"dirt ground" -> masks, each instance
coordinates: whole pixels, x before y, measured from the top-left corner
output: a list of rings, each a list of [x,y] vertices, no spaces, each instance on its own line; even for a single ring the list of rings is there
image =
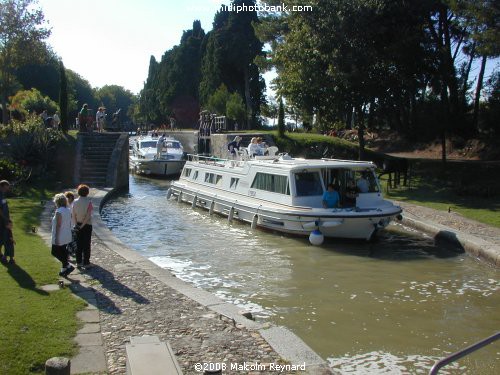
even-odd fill
[[[366,141],[368,147],[375,151],[401,157],[410,158],[441,159],[442,155],[442,149],[440,140],[424,143],[412,143],[401,138],[394,133],[383,132],[381,133],[368,133]],[[491,145],[486,145],[483,141],[476,139],[465,140],[459,139],[447,140],[446,148],[447,150],[447,159],[452,160],[499,160],[498,149]]]

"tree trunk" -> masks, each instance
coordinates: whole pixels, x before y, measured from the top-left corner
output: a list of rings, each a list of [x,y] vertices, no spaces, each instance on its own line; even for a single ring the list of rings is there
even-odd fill
[[[474,108],[473,119],[473,128],[478,129],[479,108],[480,102],[480,98],[482,87],[487,58],[485,54],[482,57],[481,66],[479,74],[478,79],[475,96]]]
[[[245,96],[245,99],[247,111],[247,129],[252,129],[252,123],[253,115],[251,97],[250,92],[249,71],[248,66],[245,66],[244,71]]]
[[[465,112],[466,112],[467,104],[467,91],[468,79],[471,69],[472,65],[475,55],[475,42],[471,47],[469,63],[468,64],[466,70],[464,74],[464,80],[462,90],[462,104],[464,111]]]
[[[2,115],[2,122],[4,125],[8,124],[8,120],[7,103],[6,94],[3,92],[2,91],[1,97]],[[4,89],[3,91],[5,91]]]

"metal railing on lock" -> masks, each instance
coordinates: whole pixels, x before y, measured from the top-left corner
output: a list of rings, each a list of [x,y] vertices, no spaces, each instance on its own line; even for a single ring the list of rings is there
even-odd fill
[[[431,369],[428,375],[436,375],[441,368],[455,361],[472,353],[493,342],[500,339],[500,331],[491,336],[476,343],[463,349],[444,358],[435,363]]]

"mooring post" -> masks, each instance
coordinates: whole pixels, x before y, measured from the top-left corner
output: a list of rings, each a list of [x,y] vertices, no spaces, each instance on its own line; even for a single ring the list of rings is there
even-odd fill
[[[45,375],[70,375],[71,362],[68,358],[60,357],[54,357],[47,360],[45,364]]]

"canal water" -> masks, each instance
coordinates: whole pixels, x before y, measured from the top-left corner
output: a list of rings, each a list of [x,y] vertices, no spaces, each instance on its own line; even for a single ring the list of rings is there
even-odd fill
[[[251,229],[249,225],[236,222],[229,224],[226,219],[166,198],[169,182],[131,176],[129,191],[113,199],[104,206],[102,216],[105,222],[122,241],[160,266],[169,269],[180,278],[254,313],[258,320],[271,322],[288,327],[330,363],[331,367],[344,373],[363,374],[426,374],[436,360],[495,333],[500,329],[500,276],[498,271],[456,249],[435,245],[434,241],[424,235],[396,225],[374,242],[328,240],[320,247],[310,246],[306,238],[297,238]],[[500,341],[485,348],[441,370],[439,374],[500,374]]]

